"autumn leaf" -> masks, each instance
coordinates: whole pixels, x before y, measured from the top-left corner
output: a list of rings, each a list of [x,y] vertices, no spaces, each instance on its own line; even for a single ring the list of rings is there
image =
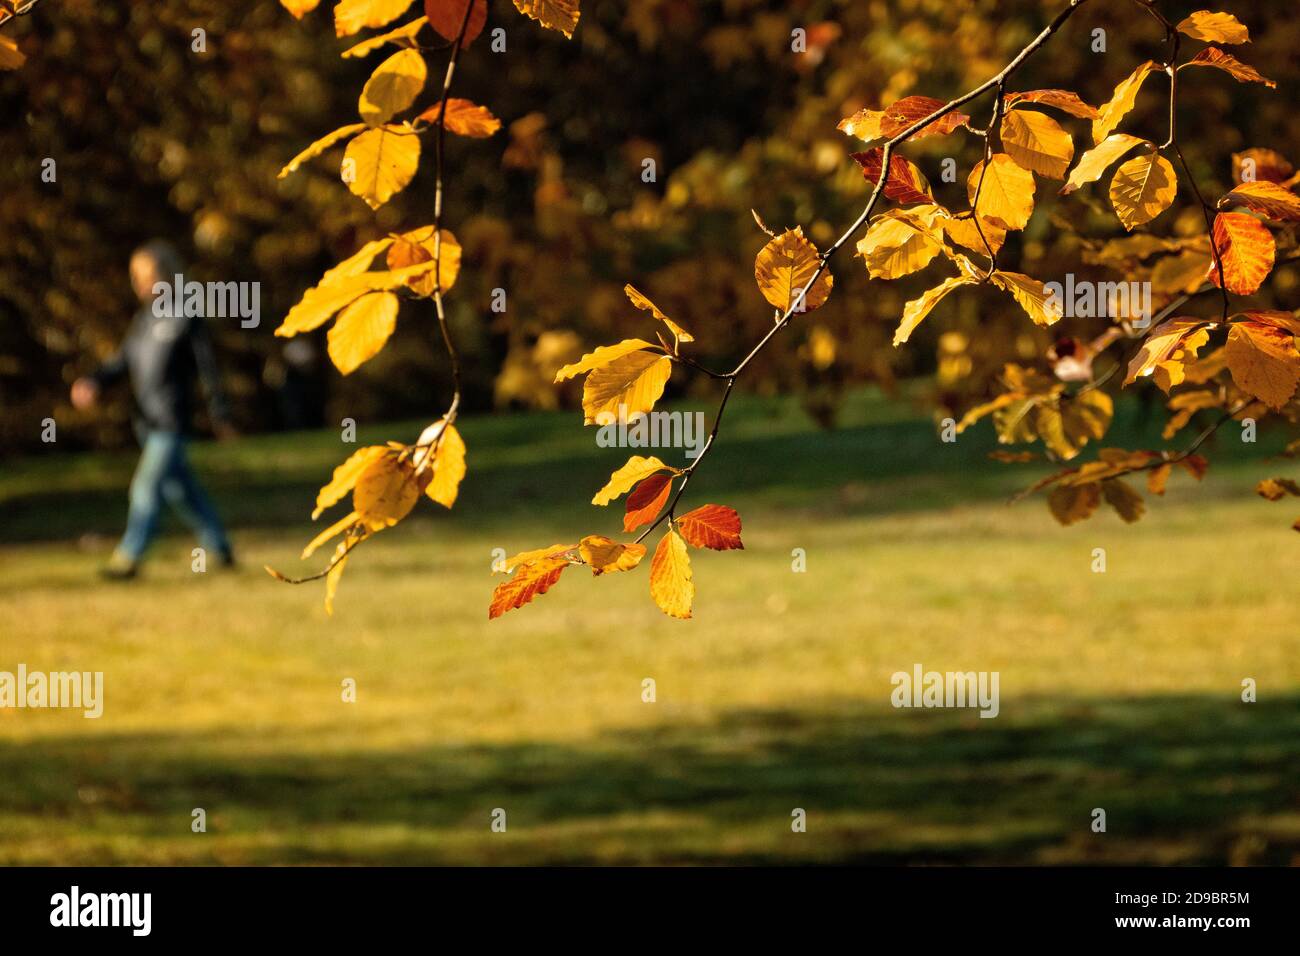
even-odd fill
[[[1048,497],[1049,510],[1060,524],[1067,526],[1090,517],[1101,503],[1101,488],[1098,482],[1076,485],[1062,485],[1055,487]]]
[[[1118,478],[1113,478],[1102,482],[1102,492],[1105,499],[1125,523],[1134,523],[1140,519],[1145,510],[1145,503],[1141,495],[1130,485]]]
[[[512,578],[499,585],[494,589],[489,609],[489,619],[495,619],[510,610],[519,608],[533,600],[536,596],[546,593],[559,579],[563,571],[570,563],[566,557],[560,556],[542,557],[518,566]]]
[[[496,133],[501,127],[501,122],[485,107],[478,105],[467,99],[459,98],[448,98],[446,105],[446,127],[449,132],[472,138],[486,138]],[[416,119],[434,125],[441,121],[443,105],[440,101],[421,113]]]
[[[570,556],[578,551],[578,544],[556,544],[547,548],[537,549],[519,553],[493,565],[493,574],[501,571],[512,573],[521,566],[535,562],[540,559],[563,556],[567,562]]]
[[[1062,316],[1062,304],[1050,296],[1044,284],[1039,280],[1023,274],[998,270],[989,277],[990,282],[999,288],[1011,294],[1036,325],[1049,326],[1059,321]]]
[[[1224,71],[1240,82],[1258,82],[1270,88],[1276,88],[1277,84],[1260,73],[1253,67],[1222,51],[1215,47],[1206,47],[1193,58],[1178,68],[1197,67],[1213,67]]]
[[[1110,186],[1110,199],[1124,228],[1130,230],[1155,218],[1173,202],[1177,191],[1176,175],[1171,164],[1156,152],[1150,152],[1128,160],[1117,169]]]
[[[446,229],[440,230],[440,241],[436,236],[431,225],[395,236],[386,256],[386,263],[390,269],[397,270],[433,261],[436,253],[439,259],[438,266],[408,280],[404,285],[417,295],[428,297],[439,291],[444,294],[451,290],[458,278],[462,256],[462,249],[453,233]]]
[[[420,154],[420,138],[410,126],[389,124],[366,130],[350,142],[345,153],[344,164],[351,164],[352,175],[345,177],[349,190],[362,199],[373,209],[377,209],[408,185],[417,171]]]
[[[651,597],[664,613],[679,619],[690,619],[695,590],[686,544],[678,533],[671,527],[660,541],[652,558],[650,580]]]
[[[1140,65],[1115,88],[1112,98],[1099,109],[1099,114],[1092,124],[1093,143],[1099,144],[1108,137],[1135,105],[1137,95],[1146,78],[1153,72],[1161,71],[1161,67],[1153,61],[1146,61]]]
[[[356,58],[363,57],[389,43],[400,45],[404,43],[413,43],[420,30],[429,23],[427,17],[421,16],[406,24],[386,33],[372,37],[358,43],[342,52],[341,57],[346,58]]]
[[[1294,333],[1257,320],[1234,321],[1230,327],[1225,349],[1228,366],[1234,383],[1243,391],[1259,399],[1272,408],[1280,410],[1292,397],[1300,380],[1300,354],[1296,347]]]
[[[515,5],[519,11],[531,18],[538,21],[545,27],[562,32],[567,38],[571,38],[580,17],[579,0],[514,0]]]
[[[902,205],[934,202],[931,189],[920,169],[901,155],[891,155],[889,176],[884,185],[883,190],[885,197]],[[865,180],[874,185],[879,182],[882,170],[883,148],[875,148],[864,152],[855,152],[850,156],[861,166]]]
[[[1176,29],[1186,35],[1195,39],[1212,42],[1221,42],[1233,44],[1249,43],[1249,33],[1247,27],[1230,14],[1203,10],[1193,13],[1177,24]]]
[[[336,319],[327,336],[328,352],[332,362],[343,375],[347,375],[381,351],[395,328],[399,304],[397,296],[390,292],[372,292],[361,296],[346,307]]]
[[[1208,341],[1211,324],[1194,318],[1174,317],[1166,320],[1151,330],[1130,362],[1124,385],[1129,385],[1139,377],[1153,375],[1157,385],[1168,395],[1170,389],[1183,381],[1185,364],[1194,359],[1198,350]]]
[[[557,373],[554,380],[556,384],[603,366],[627,354],[641,350],[654,349],[652,343],[639,339],[628,339],[611,346],[602,346],[584,355],[579,362],[563,366]]]
[[[1097,145],[1083,154],[1071,172],[1067,181],[1059,191],[1059,195],[1067,195],[1084,185],[1098,180],[1110,165],[1135,146],[1144,143],[1151,145],[1147,140],[1126,134],[1117,133],[1107,137]]]
[[[679,532],[686,542],[695,547],[721,551],[744,548],[741,539],[741,520],[739,514],[733,509],[725,506],[706,504],[676,519]]]
[[[1264,180],[1259,180],[1240,184],[1220,199],[1218,206],[1242,205],[1272,220],[1281,221],[1300,221],[1300,197],[1279,184]]]
[[[659,472],[651,475],[641,481],[628,497],[625,508],[624,531],[631,532],[657,518],[667,501],[671,491],[674,474]]]
[[[601,535],[590,535],[580,540],[579,551],[584,563],[591,567],[595,576],[603,574],[631,570],[637,566],[647,551],[643,545],[635,543],[621,544]]]
[[[1220,212],[1215,219],[1212,233],[1214,246],[1220,256],[1224,281],[1220,283],[1219,269],[1215,265],[1210,268],[1209,280],[1216,286],[1223,286],[1231,293],[1244,296],[1254,294],[1260,287],[1272,269],[1275,257],[1275,241],[1267,228],[1252,216],[1242,213]]]
[[[350,555],[350,546],[345,540],[337,545],[333,561],[326,577],[326,586],[324,604],[327,615],[332,616],[334,601],[341,578]]]
[[[966,285],[974,284],[978,281],[975,277],[962,275],[951,277],[935,287],[928,290],[919,297],[906,303],[901,321],[895,333],[893,344],[896,348],[907,341],[914,330],[943,298],[954,289]]]
[[[0,34],[0,69],[9,70],[15,70],[21,67],[25,62],[26,58],[19,48],[17,42],[12,38],[6,35]]]
[[[1283,478],[1262,479],[1256,486],[1256,493],[1267,500],[1272,501],[1281,500],[1288,495],[1300,497],[1300,484],[1291,479]]]
[[[880,138],[894,138],[908,129],[917,122],[933,114],[947,104],[943,101],[923,96],[908,96],[881,110],[864,109],[841,121],[837,128],[849,135],[868,141]],[[970,117],[953,109],[946,114],[915,133],[911,138],[918,139],[933,135],[946,135],[969,123]]]
[[[297,19],[301,20],[304,15],[316,9],[319,4],[320,0],[280,0],[281,5],[292,15]]]
[[[799,302],[799,294],[817,272],[821,264],[820,256],[815,245],[805,238],[800,227],[795,227],[772,240],[757,254],[755,265],[755,277],[760,291],[766,300],[783,314],[794,311],[811,311],[825,302],[831,291],[833,280],[829,272],[823,271]]]
[[[368,126],[377,127],[387,123],[394,115],[410,107],[424,87],[427,77],[427,70],[423,56],[417,50],[405,49],[394,54],[377,67],[364,86],[358,102],[358,113]]]
[[[676,469],[672,469],[654,456],[644,457],[633,454],[623,466],[611,474],[609,481],[597,493],[592,500],[593,505],[604,506],[622,495],[643,479],[657,472],[668,470],[676,473]]]
[[[1079,118],[1088,119],[1096,119],[1099,114],[1097,109],[1083,101],[1075,92],[1057,89],[1044,89],[1033,91],[1008,93],[1004,98],[1004,105],[1009,110],[1023,104],[1036,104],[1055,108]]]
[[[1039,404],[1034,411],[1034,426],[1044,444],[1060,458],[1067,461],[1076,457],[1089,440],[1100,440],[1108,430],[1113,417],[1113,402],[1109,395],[1099,390],[1091,390],[1054,404]]]
[[[425,0],[424,5],[425,14],[430,24],[437,33],[447,41],[455,41],[460,34],[463,24],[465,29],[462,46],[467,46],[483,31],[487,17],[488,0]],[[472,7],[468,13],[468,23],[465,22],[467,10],[472,2]]]
[[[318,156],[343,139],[365,130],[367,126],[363,122],[340,127],[313,143],[297,155],[279,171],[277,178],[282,179],[293,173],[304,163]]]
[[[1006,153],[996,153],[988,160],[988,173],[983,173],[985,163],[982,159],[972,170],[967,183],[968,199],[978,215],[996,220],[1011,231],[1025,228],[1033,212],[1035,186],[1033,174],[1019,165]]]
[[[591,371],[585,382],[583,396],[584,424],[604,424],[606,420],[629,420],[636,415],[651,411],[663,392],[671,373],[672,361],[667,356],[655,351],[633,351],[599,366]]]
[[[411,511],[420,495],[412,464],[395,456],[385,456],[377,459],[367,466],[358,478],[353,494],[353,506],[361,522],[372,531],[395,525]]]
[[[1049,178],[1064,179],[1074,154],[1073,142],[1068,132],[1052,119],[1041,113],[1025,110],[1012,110],[1003,119],[1000,131],[1002,148],[1019,166]]]
[[[376,460],[391,451],[385,446],[369,446],[357,450],[342,463],[334,469],[331,480],[319,490],[311,518],[315,521],[323,511],[334,505],[352,490],[361,474]]]
[[[968,216],[947,218],[940,220],[940,225],[949,239],[970,250],[984,255],[997,254],[1005,243],[1007,232],[1003,227],[983,217],[978,219],[973,215]]]
[[[877,218],[857,245],[857,252],[863,256],[869,273],[873,278],[894,279],[916,272],[930,263],[942,251],[942,229],[938,222],[939,206],[930,204],[906,210],[893,210]]]
[[[694,341],[694,337],[664,313],[647,297],[630,284],[624,286],[625,293],[635,308],[650,312],[654,318],[663,322],[678,342],[686,343]]]
[[[411,6],[411,0],[342,0],[334,8],[335,31],[338,37],[350,36],[365,28],[375,28],[384,26],[405,12]]]
[[[355,275],[339,274],[337,268],[324,276],[319,284],[308,291],[292,309],[274,333],[279,337],[289,337],[313,330],[326,322],[340,310],[367,292],[394,289],[430,271],[434,263],[426,262],[405,268],[386,271],[363,271]],[[390,242],[385,241],[382,247],[386,249]]]
[[[432,471],[423,492],[432,500],[450,509],[458,496],[458,489],[466,473],[466,445],[458,430],[442,418],[425,429],[418,438],[412,461],[419,478]]]

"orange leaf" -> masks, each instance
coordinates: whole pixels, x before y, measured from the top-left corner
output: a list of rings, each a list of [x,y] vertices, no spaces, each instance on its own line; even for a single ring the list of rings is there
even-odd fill
[[[1262,180],[1241,183],[1219,201],[1219,206],[1242,205],[1273,220],[1282,221],[1300,221],[1300,197],[1278,183]]]
[[[1273,267],[1275,254],[1275,241],[1266,227],[1252,216],[1242,213],[1218,213],[1213,226],[1213,242],[1222,261],[1223,277],[1227,291],[1239,295],[1251,295],[1258,290]],[[1218,267],[1212,263],[1209,272],[1209,279],[1216,286],[1221,286]]]
[[[1276,326],[1248,320],[1233,323],[1224,348],[1229,368],[1235,385],[1275,409],[1281,409],[1290,399],[1300,381],[1300,353],[1296,349],[1294,333]]]
[[[630,532],[654,520],[659,514],[667,500],[671,490],[671,483],[674,476],[670,473],[657,473],[642,480],[627,498],[624,522],[624,532]]]
[[[677,519],[678,527],[683,538],[692,546],[721,551],[744,548],[740,538],[741,522],[739,514],[732,508],[707,503]]]
[[[657,547],[651,562],[650,587],[652,598],[664,613],[680,619],[690,619],[694,594],[694,586],[687,549],[682,537],[670,528]]]
[[[918,121],[929,116],[946,105],[944,101],[924,96],[908,96],[884,108],[880,129],[882,135],[891,138],[903,132]],[[911,139],[917,139],[931,135],[947,135],[970,121],[969,115],[953,110],[917,132]]]
[[[489,611],[489,619],[495,619],[509,610],[519,608],[533,600],[536,596],[544,593],[556,583],[569,563],[562,555],[542,558],[520,566],[512,578],[499,585],[494,589]]]
[[[425,13],[431,25],[438,34],[448,41],[454,41],[460,33],[466,14],[467,7],[472,2],[473,8],[469,13],[469,21],[466,25],[462,46],[468,45],[479,35],[485,26],[487,15],[487,0],[425,0],[424,5]]]
[[[467,137],[484,138],[491,136],[501,128],[501,123],[486,107],[480,106],[467,99],[457,98],[448,98],[446,106],[446,127],[448,131]],[[419,115],[418,119],[433,124],[440,122],[442,111],[442,103],[438,102]]]
[[[1257,82],[1276,89],[1277,83],[1265,77],[1251,66],[1212,46],[1201,51],[1191,60],[1184,64],[1185,68],[1199,66],[1217,68],[1226,72],[1239,82]]]
[[[933,202],[933,198],[929,185],[921,171],[904,156],[891,155],[889,175],[884,186],[884,196],[902,205]],[[873,185],[879,181],[882,167],[883,149],[878,147],[867,151],[855,153],[851,156],[862,168],[865,179]]]
[[[1093,119],[1098,118],[1098,110],[1085,102],[1074,92],[1060,89],[1045,89],[1033,91],[1008,93],[1004,100],[1005,107],[1009,109],[1021,103],[1030,103],[1057,108],[1078,118]]]

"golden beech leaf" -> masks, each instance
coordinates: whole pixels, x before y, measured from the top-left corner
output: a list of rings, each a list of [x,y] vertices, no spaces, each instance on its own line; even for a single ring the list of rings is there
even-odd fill
[[[623,544],[599,535],[590,535],[580,540],[578,548],[584,563],[591,567],[595,576],[608,573],[632,570],[639,564],[646,552],[645,546],[635,543]]]
[[[1063,314],[1062,305],[1056,298],[1050,295],[1044,284],[1039,280],[1023,274],[998,270],[990,276],[990,282],[1011,295],[1037,325],[1049,326],[1059,321]]]
[[[1180,68],[1191,67],[1208,67],[1220,69],[1226,72],[1239,82],[1258,82],[1270,88],[1276,88],[1277,84],[1260,73],[1253,67],[1215,47],[1207,47]]]
[[[1219,201],[1219,206],[1242,205],[1273,220],[1280,221],[1300,221],[1300,197],[1286,188],[1276,183],[1264,180],[1241,183]]]
[[[493,573],[501,571],[513,573],[520,566],[532,563],[540,559],[566,556],[566,562],[571,553],[577,552],[579,544],[555,544],[550,547],[522,552],[504,560],[498,564],[494,564]]]
[[[1012,110],[1003,119],[1000,131],[1002,148],[1021,167],[1052,179],[1064,179],[1074,154],[1072,137],[1055,121],[1044,114],[1026,110]]]
[[[361,296],[342,310],[327,335],[328,353],[334,365],[344,375],[348,375],[381,351],[394,330],[400,302],[392,292],[372,292]]]
[[[665,614],[680,619],[690,619],[695,589],[686,544],[678,533],[671,527],[658,544],[651,561],[650,589],[653,600]]]
[[[1034,104],[1056,108],[1076,117],[1086,119],[1096,119],[1099,114],[1097,109],[1083,101],[1077,94],[1071,91],[1058,89],[1044,89],[1034,91],[1009,93],[1004,99],[1005,108],[1012,109],[1021,104]]]
[[[282,179],[293,173],[304,163],[318,156],[341,140],[360,132],[367,128],[365,123],[359,123],[340,127],[313,143],[297,155],[279,171],[277,178]]]
[[[377,127],[386,123],[397,113],[409,108],[423,89],[427,79],[427,68],[423,57],[417,50],[405,49],[392,55],[377,67],[364,86],[358,102],[358,113],[368,126]]]
[[[1059,191],[1059,195],[1067,195],[1084,185],[1098,180],[1110,165],[1135,146],[1144,143],[1151,145],[1147,140],[1127,134],[1117,133],[1107,137],[1100,143],[1084,153],[1076,164],[1064,186]]]
[[[343,37],[355,34],[364,28],[376,28],[386,25],[406,11],[411,6],[411,0],[342,0],[334,7],[334,16],[336,36]]]
[[[628,497],[625,505],[624,532],[630,532],[656,519],[667,501],[672,489],[674,474],[659,472],[651,475],[641,481]]]
[[[1261,480],[1256,486],[1255,490],[1258,495],[1270,501],[1278,501],[1289,495],[1300,497],[1300,484],[1291,479],[1283,478],[1270,478]]]
[[[1215,219],[1212,232],[1214,246],[1221,259],[1223,274],[1223,286],[1231,293],[1244,296],[1254,294],[1260,287],[1272,269],[1275,257],[1275,242],[1272,235],[1265,226],[1252,216],[1242,213],[1220,212]],[[1209,280],[1216,286],[1220,286],[1219,268],[1213,264],[1210,269]]]
[[[1205,409],[1222,407],[1222,400],[1217,390],[1194,390],[1180,393],[1169,401],[1168,408],[1172,413],[1162,431],[1162,439],[1171,440],[1180,430],[1186,426],[1197,412]]]
[[[478,105],[467,99],[457,98],[448,98],[446,106],[446,127],[449,132],[472,138],[486,138],[496,133],[501,127],[501,122],[485,107]],[[436,125],[442,118],[442,103],[438,102],[417,116],[419,120]]]
[[[1004,245],[1007,233],[1000,225],[980,216],[978,222],[974,215],[963,217],[954,217],[941,220],[942,229],[949,239],[968,249],[987,256],[991,250],[995,256]]]
[[[1125,523],[1134,523],[1140,519],[1145,510],[1145,503],[1141,495],[1132,486],[1118,478],[1112,478],[1102,482],[1102,492],[1106,501],[1116,512]]]
[[[661,471],[668,470],[676,473],[676,469],[672,469],[654,456],[644,457],[633,454],[626,463],[612,474],[609,480],[592,499],[592,505],[604,506],[624,494],[644,478]]]
[[[628,283],[624,288],[625,293],[633,305],[638,309],[650,312],[656,320],[662,321],[678,341],[685,343],[694,341],[694,337],[660,310],[650,299]]]
[[[352,511],[322,531],[306,545],[300,556],[302,560],[307,560],[321,546],[340,534],[352,528],[359,523],[360,517],[356,511]]]
[[[1239,44],[1250,42],[1248,28],[1229,13],[1201,10],[1193,13],[1177,24],[1176,29],[1189,37],[1203,41]]]
[[[513,577],[494,588],[489,610],[489,619],[495,619],[510,610],[519,608],[532,601],[535,597],[548,591],[559,579],[563,571],[571,563],[564,555],[541,557],[519,565]]]
[[[1113,418],[1113,400],[1099,389],[1080,393],[1072,398],[1055,403],[1040,404],[1034,410],[1034,426],[1045,445],[1060,458],[1067,461],[1077,456],[1088,441],[1103,438]]]
[[[1164,463],[1149,471],[1147,481],[1147,487],[1148,493],[1163,496],[1165,493],[1168,479],[1172,471],[1172,464]]]
[[[589,353],[583,355],[579,362],[567,365],[558,370],[554,380],[557,384],[589,371],[603,366],[630,353],[642,350],[654,349],[652,343],[639,339],[628,339],[611,346],[602,346]]]
[[[15,70],[21,67],[26,61],[26,57],[18,47],[17,41],[6,35],[0,35],[0,69],[9,70]]]
[[[318,328],[340,310],[367,292],[393,289],[432,270],[432,261],[397,270],[364,272],[356,275],[331,276],[328,272],[320,283],[305,294],[298,304],[293,307],[274,334],[279,337],[289,337]]]
[[[377,459],[389,453],[387,446],[369,446],[357,450],[342,463],[334,469],[330,482],[319,490],[311,520],[316,520],[319,515],[339,501],[352,490],[361,474]]]
[[[1241,390],[1279,411],[1290,400],[1300,382],[1300,354],[1297,350],[1293,333],[1285,329],[1253,320],[1234,322],[1230,327],[1225,349],[1228,366],[1234,382]]]
[[[440,240],[436,238],[432,225],[410,231],[394,238],[386,257],[387,266],[393,270],[406,268],[428,262],[432,262],[437,254],[440,260],[437,267],[404,283],[416,295],[428,297],[439,291],[444,294],[451,290],[458,278],[462,255],[462,249],[453,233],[446,229],[440,230]]]
[[[344,164],[351,164],[350,174],[345,177],[349,190],[362,199],[373,209],[377,209],[408,185],[417,171],[420,154],[420,138],[410,127],[389,124],[366,130],[352,140],[345,151]]]
[[[422,432],[416,443],[417,450],[412,459],[417,475],[432,474],[423,490],[429,498],[447,508],[451,508],[455,502],[460,484],[466,473],[466,445],[458,430],[441,418]]]
[[[292,15],[297,19],[301,20],[304,15],[316,9],[319,4],[320,0],[280,0],[282,6]]]
[[[760,291],[767,302],[783,313],[816,309],[826,301],[831,291],[834,278],[824,270],[799,302],[799,294],[817,272],[821,264],[820,256],[815,245],[803,236],[802,228],[797,226],[772,240],[758,253],[755,263],[755,277]]]
[[[696,547],[721,551],[744,548],[741,539],[741,520],[739,514],[733,509],[725,506],[706,504],[678,518],[677,523],[678,530],[687,543]]]
[[[326,614],[332,616],[334,601],[341,578],[350,555],[349,545],[345,540],[337,545],[332,565],[326,576],[325,606]]]
[[[1154,61],[1147,61],[1140,65],[1115,88],[1112,99],[1100,108],[1098,117],[1092,122],[1092,131],[1094,143],[1099,144],[1108,137],[1135,105],[1137,95],[1145,79],[1152,73],[1161,69]]]
[[[985,163],[982,159],[971,172],[967,185],[969,201],[979,216],[993,219],[1010,230],[1019,230],[1025,227],[1033,213],[1035,185],[1033,174],[1019,165],[1006,153],[996,153],[989,160],[987,173],[983,173]]]
[[[428,24],[428,19],[423,15],[408,23],[389,32],[369,38],[350,47],[340,55],[344,58],[357,58],[365,56],[389,43],[394,43],[400,46],[414,41],[421,29]]]
[[[663,392],[671,373],[672,361],[667,356],[655,351],[633,351],[592,370],[584,384],[583,398],[584,424],[603,424],[607,421],[629,420],[634,416],[651,411]]]
[[[934,202],[930,186],[918,167],[901,155],[893,154],[891,158],[889,174],[883,188],[885,197],[902,205]],[[880,179],[882,169],[883,149],[878,147],[867,151],[850,154],[862,169],[865,180],[874,186]]]
[[[857,245],[857,252],[863,256],[869,273],[873,278],[896,279],[920,270],[930,263],[942,250],[942,228],[938,221],[939,207],[933,204],[906,210],[892,210],[877,218]]]
[[[892,138],[904,132],[919,121],[930,116],[947,105],[944,101],[924,96],[912,95],[897,101],[884,109],[881,124],[881,135]],[[913,140],[933,135],[946,135],[967,124],[970,119],[969,115],[952,110],[912,135]]]
[[[460,35],[462,25],[466,25],[462,46],[467,46],[481,33],[486,23],[488,8],[487,0],[425,0],[424,8],[427,19],[435,31],[446,40],[453,41]],[[468,24],[464,20],[472,2],[472,7],[468,12]]]
[[[1186,364],[1194,359],[1198,350],[1208,341],[1210,324],[1198,319],[1172,316],[1151,330],[1130,362],[1124,385],[1129,385],[1139,377],[1153,375],[1158,386],[1166,393],[1184,380]]]
[[[1177,193],[1177,179],[1172,165],[1155,151],[1135,157],[1125,162],[1117,169],[1110,186],[1110,199],[1122,224],[1128,231],[1153,219],[1170,206]]]
[[[412,464],[408,461],[401,461],[395,456],[385,456],[373,461],[359,476],[353,494],[353,506],[361,522],[372,531],[395,525],[411,511],[419,497],[419,489]]]
[[[1048,496],[1049,509],[1058,522],[1065,526],[1090,517],[1101,503],[1101,488],[1099,483],[1093,482],[1076,485],[1058,485]]]
[[[948,278],[938,286],[928,290],[918,298],[906,303],[901,321],[893,340],[893,345],[897,347],[907,341],[914,330],[920,323],[947,294],[958,287],[978,283],[976,277],[963,275]]]
[[[539,22],[545,27],[556,30],[571,38],[580,17],[579,0],[514,0],[515,5],[520,12]]]

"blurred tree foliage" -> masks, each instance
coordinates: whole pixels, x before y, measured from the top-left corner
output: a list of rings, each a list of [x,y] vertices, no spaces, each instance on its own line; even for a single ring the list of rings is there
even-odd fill
[[[620,291],[629,279],[696,334],[705,363],[720,366],[745,353],[773,319],[753,288],[753,255],[764,242],[750,209],[775,229],[798,224],[823,248],[856,216],[869,188],[848,154],[861,146],[834,129],[844,115],[916,92],[947,99],[993,74],[1060,6],[1059,0],[655,0],[586,4],[573,42],[534,27],[503,0],[493,0],[489,24],[507,29],[506,53],[476,42],[463,57],[457,93],[489,106],[507,126],[493,139],[449,141],[447,223],[465,247],[464,269],[448,307],[467,366],[467,405],[555,407],[576,397],[551,385],[554,370],[594,343],[649,331]],[[29,58],[21,69],[0,76],[0,449],[38,444],[41,419],[54,414],[67,443],[125,441],[126,403],[107,419],[78,417],[65,400],[67,385],[115,347],[133,311],[125,264],[132,247],[156,235],[175,239],[191,260],[189,279],[262,282],[262,324],[246,331],[231,319],[215,328],[238,421],[249,429],[308,423],[283,408],[281,383],[294,373],[328,393],[323,422],[429,414],[445,371],[432,315],[404,309],[394,341],[382,355],[347,379],[329,369],[322,342],[291,356],[271,332],[304,289],[369,238],[429,221],[433,186],[427,173],[375,215],[338,181],[339,148],[283,182],[275,174],[301,147],[355,116],[355,96],[378,59],[341,59],[327,3],[298,24],[276,1],[180,0],[143,4],[50,0],[4,27]],[[982,388],[1006,359],[1040,360],[1057,332],[1030,327],[1003,298],[970,296],[896,352],[889,343],[903,304],[928,280],[870,283],[860,260],[835,262],[836,296],[757,359],[746,383],[767,391],[798,391],[815,418],[829,424],[844,386],[936,371],[940,402],[955,407]],[[1231,185],[1230,153],[1261,144],[1287,151],[1300,129],[1294,108],[1300,28],[1286,3],[1241,6],[1254,38],[1249,59],[1279,83],[1279,90],[1193,78],[1184,86],[1180,137],[1202,189],[1215,196]],[[1102,103],[1135,62],[1159,53],[1163,32],[1135,3],[1105,0],[1083,10],[1051,49],[1016,78],[1018,88],[1066,87]],[[1042,215],[1009,243],[1005,259],[1041,276],[1078,272],[1086,239],[1123,234],[1099,190],[1061,199],[1041,194]],[[979,147],[974,138],[942,137],[907,147],[943,201],[957,207]],[[1163,136],[1165,90],[1152,82],[1129,122]],[[1196,209],[1183,209],[1174,230],[1191,236],[1205,227]],[[1273,281],[1279,294],[1295,288],[1297,269],[1284,265]],[[958,147],[956,183],[943,182],[940,162]],[[1175,19],[1205,4],[1167,2],[1161,7]],[[807,30],[807,52],[791,51],[795,28]],[[492,312],[493,289],[506,290],[506,311]],[[1106,53],[1092,51],[1097,27],[1106,28]],[[45,159],[56,161],[56,182],[41,179]],[[195,29],[205,30],[206,52],[192,49]],[[974,121],[986,122],[989,103],[978,102]],[[655,160],[655,181],[644,181],[647,158]],[[1061,334],[1089,334],[1088,319]]]

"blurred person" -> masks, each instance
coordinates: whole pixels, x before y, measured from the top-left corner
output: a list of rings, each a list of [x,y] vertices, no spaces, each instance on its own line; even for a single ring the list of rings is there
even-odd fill
[[[233,436],[211,340],[203,317],[186,317],[179,307],[155,307],[159,283],[170,283],[183,272],[183,264],[172,244],[156,239],[134,251],[129,268],[132,287],[141,304],[118,351],[94,373],[74,381],[70,396],[76,409],[93,409],[104,389],[127,377],[134,400],[133,424],[143,450],[130,486],[130,499],[126,531],[100,575],[123,581],[137,575],[143,555],[156,534],[164,500],[195,531],[208,554],[216,556],[223,567],[234,567],[233,551],[219,515],[191,467],[187,455],[196,378],[201,380],[207,395],[213,427],[219,439]],[[179,302],[178,295],[164,301]]]

